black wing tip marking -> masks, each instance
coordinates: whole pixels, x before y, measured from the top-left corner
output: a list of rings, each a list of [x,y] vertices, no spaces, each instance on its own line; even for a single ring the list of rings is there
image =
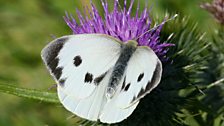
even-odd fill
[[[157,62],[156,68],[153,74],[151,81],[149,81],[146,87],[146,90],[152,90],[150,89],[155,88],[155,84],[156,85],[160,82],[162,70],[162,67],[160,62]]]
[[[50,43],[46,46],[45,47],[42,51],[41,54],[41,56],[45,63],[48,64],[54,59],[58,56],[58,54],[64,45],[64,43],[70,38],[68,37],[61,37],[63,38],[59,38]]]
[[[63,67],[62,69],[62,67],[58,67],[59,59],[57,58],[58,54],[63,47],[65,42],[70,38],[66,36],[66,37],[59,38],[50,43],[42,50],[41,55],[42,58],[45,64],[50,71],[57,80],[60,79],[62,72]]]
[[[54,75],[57,80],[59,80],[61,76],[62,72],[63,67],[62,69],[62,67],[57,67],[59,68],[56,68],[53,72]]]
[[[57,68],[59,60],[58,58],[54,58],[53,60],[47,63],[47,65],[50,69],[53,74],[53,70],[54,72],[56,68]]]

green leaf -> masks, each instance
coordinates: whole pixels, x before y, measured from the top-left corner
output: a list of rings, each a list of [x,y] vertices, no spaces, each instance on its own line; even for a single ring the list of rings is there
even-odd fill
[[[20,97],[32,99],[37,100],[39,100],[43,102],[54,103],[59,103],[59,101],[57,97],[57,94],[55,93],[50,92],[46,91],[37,90],[33,89],[29,89],[17,87],[14,85],[7,84],[0,82],[0,92],[6,93],[8,94],[12,94]]]

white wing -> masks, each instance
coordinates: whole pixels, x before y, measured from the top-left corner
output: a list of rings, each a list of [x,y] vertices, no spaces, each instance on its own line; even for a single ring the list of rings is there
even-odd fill
[[[119,98],[120,92],[116,92],[116,93],[113,97],[112,99],[108,100],[107,100],[105,96],[105,99],[106,103],[101,107],[103,107],[102,110],[101,115],[99,117],[100,121],[106,123],[115,123],[120,122],[125,119],[129,116],[130,116],[137,106],[139,102],[136,102],[130,106],[126,108],[121,108],[116,105],[117,101]],[[118,88],[121,89],[122,83],[124,79],[124,75],[120,83]]]
[[[70,94],[67,94],[67,93],[63,91],[63,87],[59,86],[58,87],[58,93],[59,99],[66,109],[81,117],[89,120],[96,121],[97,121],[99,118],[101,122],[108,123],[114,123],[119,122],[127,118],[134,110],[137,106],[139,102],[137,102],[128,108],[125,108],[125,109],[117,107],[115,103],[118,95],[117,93],[114,98],[108,101],[105,94],[106,90],[105,90],[108,85],[109,80],[112,72],[112,68],[108,73],[99,84],[99,86],[95,88],[97,89],[92,93],[92,95],[84,99],[77,99]]]
[[[62,88],[61,90],[71,97],[78,99],[82,99],[87,97],[91,95],[98,85],[106,75],[110,68],[112,68],[116,62],[119,56],[120,50],[120,43],[115,39],[111,37],[105,35],[95,34],[84,34],[80,35],[75,35],[65,36],[55,40],[46,46],[42,51],[42,57],[49,70],[55,79]]]
[[[138,47],[131,58],[129,62],[124,76],[123,76],[118,88],[121,90],[116,92],[116,93],[111,100],[107,101],[104,106],[100,116],[100,120],[101,122],[110,123],[114,123],[119,122],[125,119],[129,116],[130,116],[137,106],[139,102],[139,100],[147,94],[158,85],[161,78],[162,70],[162,66],[160,61],[157,57],[156,55],[150,48],[146,47]]]
[[[89,34],[85,34],[83,35],[75,35],[62,37],[54,41],[44,48],[42,52],[42,57],[49,70],[57,82],[59,86],[57,86],[59,99],[66,109],[83,118],[94,121],[98,119],[102,122],[109,123],[114,123],[119,122],[127,118],[132,113],[139,103],[139,99],[143,97],[159,84],[161,76],[162,68],[161,63],[157,57],[151,49],[144,47],[138,47],[128,63],[128,65],[122,80],[119,85],[118,90],[112,99],[107,99],[105,94],[112,71],[112,69],[119,57],[121,52],[121,43],[115,39],[105,35]]]
[[[108,83],[111,74],[111,70],[110,70],[100,83],[98,87],[96,87],[96,89],[92,94],[92,95],[84,99],[77,99],[70,94],[68,94],[65,92],[64,92],[62,87],[58,86],[58,93],[59,99],[62,103],[66,109],[72,112],[80,117],[84,118],[89,120],[96,121],[98,120],[102,110],[102,108],[105,104],[106,103],[105,94],[105,90],[107,86],[107,81]]]
[[[162,70],[162,65],[160,61],[157,57],[156,55],[150,48],[146,47],[138,47],[131,58],[128,64],[126,71],[125,79],[124,79],[121,90],[116,101],[116,105],[120,108],[128,108],[137,102],[143,97],[147,94],[159,84],[161,78]]]
[[[137,106],[139,102],[136,102],[127,108],[123,109],[124,108],[120,108],[116,106],[116,100],[114,100],[116,99],[112,100],[106,103],[102,112],[100,116],[100,121],[104,123],[115,123],[120,122],[127,118],[129,116],[130,116]]]

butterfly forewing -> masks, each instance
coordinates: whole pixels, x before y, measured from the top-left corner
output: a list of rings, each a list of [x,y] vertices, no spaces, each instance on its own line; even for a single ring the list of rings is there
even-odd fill
[[[42,52],[42,57],[49,69],[52,74],[58,83],[58,85],[62,87],[62,89],[66,94],[71,95],[77,99],[81,99],[90,96],[103,78],[104,78],[110,68],[112,68],[119,56],[120,47],[120,43],[114,39],[113,39],[104,35],[90,34],[86,35],[72,35],[63,37],[55,40],[45,47]]]

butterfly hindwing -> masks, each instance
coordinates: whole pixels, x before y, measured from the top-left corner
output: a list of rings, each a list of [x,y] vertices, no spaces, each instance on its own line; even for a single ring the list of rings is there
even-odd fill
[[[136,102],[127,108],[123,109],[125,108],[120,108],[117,106],[116,105],[116,100],[112,100],[110,101],[106,104],[105,105],[103,111],[100,116],[100,121],[106,123],[113,123],[120,122],[125,119],[129,116],[130,116],[137,106],[139,102]]]
[[[83,35],[75,35],[65,36],[61,38],[57,39],[46,46],[42,51],[42,57],[49,70],[54,77],[58,84],[66,94],[71,95],[76,98],[79,99],[85,98],[91,95],[98,85],[106,75],[109,69],[113,67],[119,56],[120,50],[120,43],[114,39],[105,35],[95,34],[85,34]]]
[[[156,55],[150,48],[146,47],[138,47],[131,58],[128,64],[125,75],[125,79],[123,82],[122,87],[116,102],[117,106],[121,108],[127,108],[131,106],[138,101],[147,94],[159,84],[161,78],[162,70],[162,66],[160,61]]]
[[[100,121],[106,123],[114,123],[119,122],[125,119],[129,116],[130,116],[137,106],[139,102],[136,102],[130,106],[126,108],[124,108],[118,107],[116,103],[117,103],[117,99],[120,99],[118,98],[120,93],[119,92],[115,92],[117,93],[112,97],[114,98],[107,100],[105,96],[104,98],[105,100],[103,101],[106,101],[103,106],[102,111],[99,117]],[[119,86],[119,90],[121,87],[121,85],[123,81],[126,78],[122,77],[122,81],[121,79]]]

